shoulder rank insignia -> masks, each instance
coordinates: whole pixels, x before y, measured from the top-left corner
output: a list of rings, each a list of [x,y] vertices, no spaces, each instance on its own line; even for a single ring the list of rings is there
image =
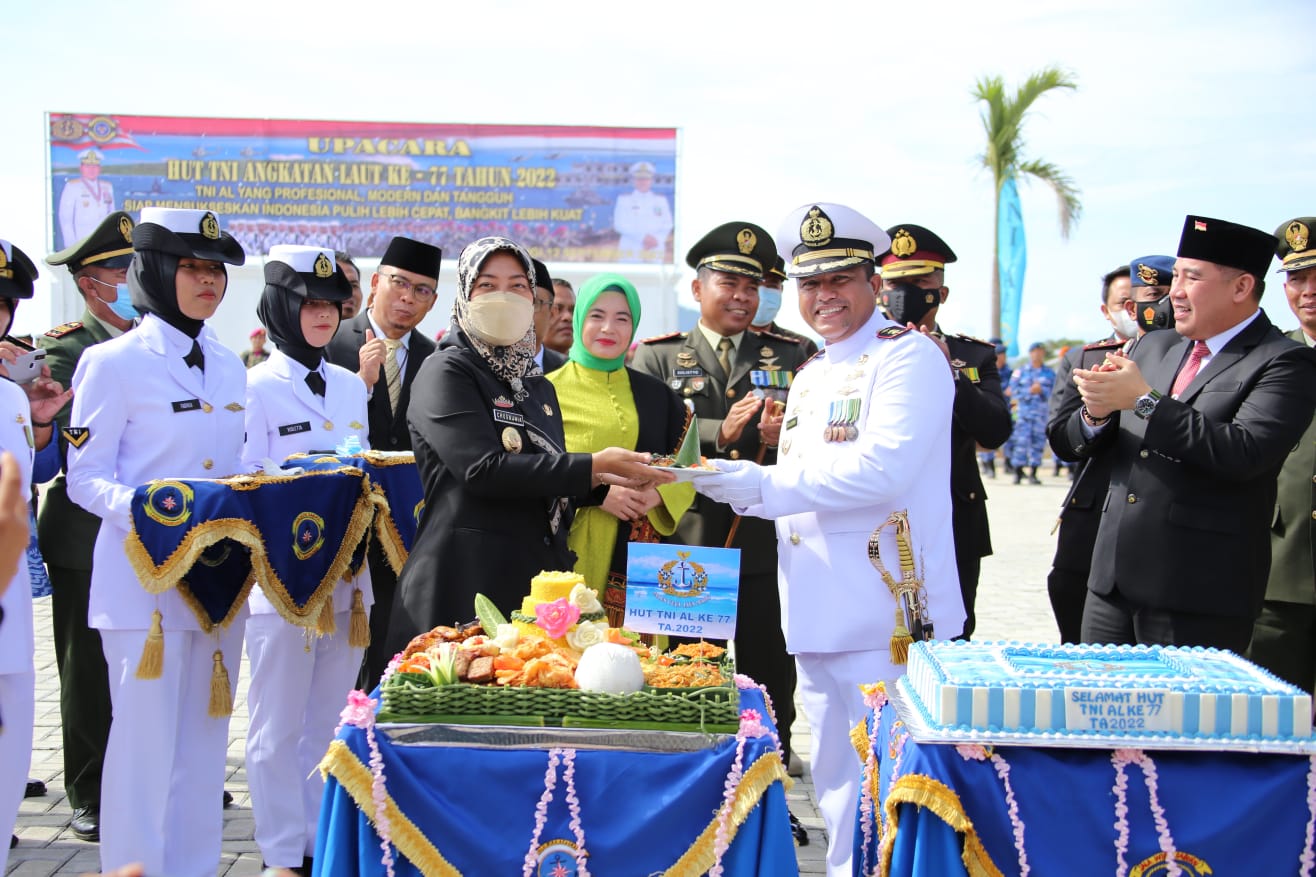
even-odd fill
[[[676,331],[643,339],[638,343],[646,344],[665,341],[677,338],[685,338],[688,334],[684,332]]]
[[[954,337],[960,340],[977,344],[995,349],[995,345],[988,341],[983,339],[961,333],[957,333]]]
[[[876,332],[876,338],[890,340],[901,336],[911,331],[908,326],[889,326],[881,329]]]
[[[1084,346],[1083,350],[1113,349],[1121,347],[1126,343],[1123,339],[1109,338],[1087,344]]]
[[[803,363],[798,366],[795,370],[796,374],[803,370],[809,364],[824,357],[825,355],[825,347],[817,352]]]
[[[225,409],[231,412],[236,412],[244,410],[244,406],[236,402],[232,402],[225,405]]]
[[[58,339],[77,331],[83,328],[83,323],[79,321],[75,321],[62,324],[51,329],[45,333],[46,337],[54,338]]]
[[[794,336],[782,331],[775,331],[766,329],[764,330],[756,330],[762,337],[790,343],[797,343],[801,340],[801,336]]]
[[[67,427],[62,430],[62,434],[68,443],[75,448],[79,448],[86,442],[90,435],[90,428],[78,427]]]

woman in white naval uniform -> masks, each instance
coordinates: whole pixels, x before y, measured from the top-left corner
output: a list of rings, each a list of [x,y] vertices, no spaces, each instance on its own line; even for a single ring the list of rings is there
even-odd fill
[[[216,478],[241,472],[246,368],[205,324],[224,298],[228,279],[224,264],[242,265],[243,249],[208,211],[146,207],[133,233],[134,256],[127,277],[133,305],[145,315],[135,330],[86,350],[74,374],[75,397],[68,431],[68,492],[72,500],[102,519],[94,553],[88,624],[100,630],[109,673],[113,718],[105,759],[101,806],[101,870],[141,861],[148,876],[214,877],[222,849],[222,802],[229,720],[208,715],[214,657],[218,651],[233,683],[237,678],[246,611],[244,606],[229,627],[207,635],[175,588],[153,596],[142,587],[124,552],[135,488],[157,478]],[[135,675],[154,610],[161,612],[164,645],[162,677],[141,680]]]
[[[353,687],[365,649],[348,645],[353,592],[360,591],[363,607],[373,603],[367,566],[355,580],[337,582],[333,597],[335,632],[308,641],[307,632],[286,622],[261,590],[252,591],[245,641],[251,671],[246,766],[255,820],[255,838],[267,866],[289,868],[310,875],[323,783],[316,767],[329,745],[347,692]],[[284,245],[273,247],[264,268],[266,284],[256,311],[276,349],[267,360],[248,371],[244,465],[253,470],[266,458],[280,462],[293,453],[332,449],[354,434],[366,443],[367,389],[356,375],[323,359],[324,348],[339,326],[342,302],[351,298],[351,287],[335,261],[332,249]]]
[[[18,569],[0,598],[0,712],[0,844],[0,874],[5,871],[10,839],[24,793],[31,756],[35,701],[34,686],[34,641],[31,588],[25,551],[18,554]],[[51,418],[67,402],[69,395],[48,379],[49,369],[39,395],[33,385],[22,388],[8,380],[0,380],[0,451],[9,451],[18,467],[25,492],[30,487],[35,473],[39,483],[55,476],[59,463],[57,443],[52,442]],[[5,240],[0,240],[0,338],[7,334],[19,299],[32,298],[37,268],[22,251]],[[9,376],[0,363],[0,376]],[[25,388],[34,394],[30,403]]]

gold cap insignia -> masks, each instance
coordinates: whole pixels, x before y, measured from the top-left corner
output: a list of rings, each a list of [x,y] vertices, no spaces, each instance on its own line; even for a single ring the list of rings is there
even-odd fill
[[[1289,224],[1285,232],[1285,240],[1294,252],[1300,252],[1307,248],[1309,240],[1309,229],[1304,223],[1295,220]]]
[[[748,228],[744,228],[737,234],[737,244],[739,251],[742,255],[750,255],[753,251],[757,243],[757,238],[753,231]]]
[[[834,233],[833,224],[823,211],[817,206],[813,206],[806,214],[800,228],[801,242],[812,247],[825,246],[830,243]]]
[[[313,269],[315,277],[320,278],[327,278],[333,275],[334,271],[334,266],[322,251],[318,256],[314,262]]]
[[[523,444],[521,437],[515,428],[509,426],[504,429],[501,436],[502,443],[506,451],[510,453],[518,453],[522,450]]]
[[[917,249],[916,241],[910,233],[905,229],[901,228],[896,233],[892,240],[891,251],[895,256],[903,258],[913,254]]]
[[[1158,282],[1158,271],[1154,268],[1144,263],[1139,263],[1137,270],[1138,277],[1145,285],[1154,286],[1160,285]]]
[[[117,227],[127,243],[131,243],[131,235],[134,224],[130,217],[122,216]]]
[[[1143,318],[1145,322],[1150,323],[1153,321],[1156,315],[1156,311],[1153,307],[1149,306],[1143,310]]]
[[[12,269],[8,267],[8,259],[2,246],[0,248],[0,278],[10,279],[14,276]]]
[[[207,211],[202,218],[200,222],[200,233],[208,239],[216,240],[220,238],[220,232],[219,221],[214,213]]]

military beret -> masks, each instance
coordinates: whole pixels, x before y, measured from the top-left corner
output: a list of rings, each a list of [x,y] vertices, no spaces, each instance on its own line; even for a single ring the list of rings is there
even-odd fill
[[[1161,286],[1170,286],[1175,260],[1173,256],[1159,255],[1150,255],[1133,259],[1130,263],[1130,278],[1132,287]]]

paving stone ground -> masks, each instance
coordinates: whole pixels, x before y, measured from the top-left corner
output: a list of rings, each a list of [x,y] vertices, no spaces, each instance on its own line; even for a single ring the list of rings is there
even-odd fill
[[[995,555],[984,559],[977,604],[978,627],[975,639],[1056,642],[1059,638],[1047,600],[1045,582],[1055,543],[1051,530],[1069,483],[1065,476],[1054,477],[1047,468],[1041,485],[1013,485],[1005,475],[987,483]],[[50,633],[50,600],[36,600],[36,718],[31,776],[47,782],[48,795],[23,801],[16,830],[21,844],[9,853],[8,877],[63,877],[97,870],[98,845],[77,840],[66,827],[72,814],[63,789],[58,679]],[[234,806],[225,812],[223,855],[217,874],[226,877],[248,877],[261,872],[261,858],[253,838],[254,827],[243,762],[247,721],[247,662],[243,660],[231,728],[226,787],[234,797]],[[809,731],[801,708],[793,731],[798,753],[806,765],[806,774],[787,795],[791,809],[810,831],[811,844],[796,849],[801,875],[824,875],[825,838],[809,773]]]

